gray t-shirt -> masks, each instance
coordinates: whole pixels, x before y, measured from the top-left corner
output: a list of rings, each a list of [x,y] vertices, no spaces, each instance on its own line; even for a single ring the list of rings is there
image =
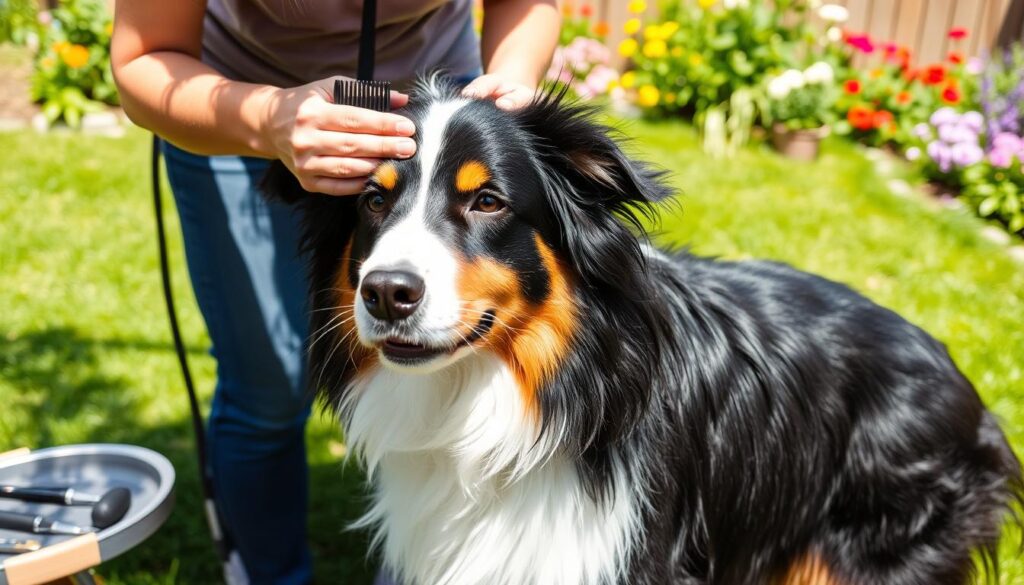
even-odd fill
[[[203,37],[203,61],[231,79],[288,88],[336,75],[356,77],[362,6],[361,1],[281,0],[208,0]],[[374,78],[393,81],[396,88],[405,88],[417,75],[441,69],[455,77],[471,76],[481,69],[479,42],[472,26],[472,0],[379,0],[378,5]]]

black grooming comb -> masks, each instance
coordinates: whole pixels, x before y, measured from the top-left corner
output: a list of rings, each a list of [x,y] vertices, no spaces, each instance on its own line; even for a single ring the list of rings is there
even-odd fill
[[[391,108],[391,81],[336,79],[334,83],[334,104],[353,106],[387,113]]]

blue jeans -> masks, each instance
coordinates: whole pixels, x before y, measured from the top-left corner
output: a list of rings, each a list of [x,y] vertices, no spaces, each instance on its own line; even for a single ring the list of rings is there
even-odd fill
[[[195,295],[208,329],[217,366],[217,383],[208,426],[208,459],[222,516],[254,584],[294,585],[312,582],[312,564],[306,536],[307,474],[304,432],[312,401],[306,386],[305,345],[308,337],[307,282],[305,264],[298,251],[299,221],[292,209],[265,201],[255,188],[269,162],[259,159],[232,156],[210,157],[194,155],[163,142],[163,151],[181,222],[188,267]]]

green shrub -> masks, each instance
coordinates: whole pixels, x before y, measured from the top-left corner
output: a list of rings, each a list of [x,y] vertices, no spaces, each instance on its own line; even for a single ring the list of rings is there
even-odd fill
[[[764,101],[763,80],[766,75],[780,72],[800,62],[814,40],[806,24],[807,3],[801,0],[754,0],[729,2],[668,0],[660,5],[661,22],[646,25],[641,32],[639,19],[626,22],[626,33],[633,35],[618,47],[621,54],[632,59],[635,76],[623,78],[623,86],[635,88],[638,103],[649,115],[659,116],[681,112],[692,113],[697,124],[703,128],[705,146],[711,153],[724,154],[732,152],[746,140]]]
[[[0,0],[0,43],[9,42],[20,45],[29,43],[30,35],[38,29],[37,16],[37,3],[33,0]]]
[[[118,99],[110,66],[110,41],[112,22],[103,0],[67,0],[52,13],[52,22],[43,31],[41,46],[36,58],[31,90],[33,100],[42,104],[42,110],[50,124],[62,119],[71,126],[77,128],[83,114],[103,109],[103,104],[117,105]]]

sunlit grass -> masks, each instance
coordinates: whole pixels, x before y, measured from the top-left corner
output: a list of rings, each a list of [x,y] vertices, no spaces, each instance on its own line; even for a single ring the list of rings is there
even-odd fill
[[[178,505],[168,524],[150,541],[100,570],[110,583],[213,583],[219,578],[199,504],[186,401],[172,349],[160,291],[148,177],[148,143],[146,134],[134,130],[122,139],[24,133],[0,134],[0,308],[0,448],[96,441],[131,442],[168,454],[179,472]],[[700,153],[693,132],[686,125],[632,123],[626,131],[637,138],[632,149],[671,170],[681,191],[681,212],[664,216],[659,240],[725,258],[765,257],[779,259],[851,285],[941,338],[1000,419],[1017,447],[1024,441],[1024,413],[1019,405],[1024,381],[1024,267],[1011,261],[1001,249],[977,236],[977,221],[892,195],[866,158],[845,143],[829,142],[819,164],[798,164],[753,147],[731,161],[713,160]],[[330,421],[314,415],[309,434],[313,497],[312,532],[319,582],[368,583],[374,570],[366,560],[365,535],[341,529],[362,510],[361,478],[355,467],[341,468],[338,435]],[[172,206],[168,205],[176,292],[190,356],[204,398],[208,400],[215,372],[203,326],[189,289]],[[1003,583],[1024,581],[1024,565],[1005,547]]]

